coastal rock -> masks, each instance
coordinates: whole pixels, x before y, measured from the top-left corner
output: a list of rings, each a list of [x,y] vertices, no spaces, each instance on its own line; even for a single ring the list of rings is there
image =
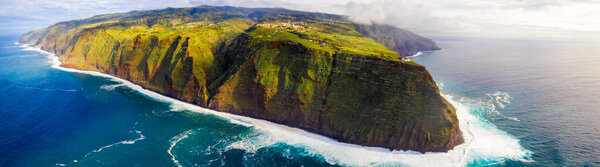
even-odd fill
[[[65,67],[102,72],[126,79],[154,91],[188,102],[219,111],[263,119],[299,128],[350,143],[401,150],[434,151],[446,151],[463,142],[454,108],[439,94],[439,90],[431,76],[424,67],[401,57],[421,51],[438,49],[434,42],[404,30],[382,25],[361,25],[348,21],[344,16],[277,9],[263,9],[201,6],[193,8],[173,8],[96,16],[91,18],[58,23],[47,28],[30,32],[22,36],[20,41],[57,54]]]
[[[401,56],[406,57],[412,56],[422,51],[431,51],[440,50],[436,43],[429,39],[418,35],[412,32],[402,29],[387,25],[376,25],[378,24],[366,25],[356,24],[355,29],[363,34],[367,37],[371,38],[387,47],[389,49],[396,52]]]

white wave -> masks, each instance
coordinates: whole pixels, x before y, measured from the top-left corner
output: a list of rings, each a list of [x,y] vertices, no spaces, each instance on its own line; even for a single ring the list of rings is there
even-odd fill
[[[104,85],[100,86],[100,88],[107,91],[111,91],[115,89],[116,87],[125,86],[125,84],[115,84],[111,85]]]
[[[504,109],[506,104],[510,104],[511,102],[509,99],[511,98],[509,94],[505,92],[498,91],[493,93],[488,93],[486,94],[490,99],[491,100],[501,108]]]
[[[55,68],[63,70],[64,69],[68,69],[66,68],[60,67],[61,62],[60,61],[58,57],[55,54],[41,50],[42,49],[32,47],[26,44],[24,44],[21,46],[25,48],[22,50],[33,51],[34,51],[42,54],[47,56],[48,60],[48,62],[52,68]]]
[[[22,50],[32,51],[36,51],[47,55],[51,54],[53,54],[42,50],[39,48],[32,47],[31,45],[27,44],[23,44],[19,46],[25,49]]]
[[[69,72],[86,74],[106,78],[108,78],[113,81],[118,82],[132,89],[137,91],[146,96],[159,101],[171,104],[172,111],[189,110],[198,112],[203,113],[212,114],[226,118],[232,118],[227,120],[231,121],[230,122],[246,126],[252,126],[244,122],[238,121],[244,118],[249,118],[247,117],[239,116],[227,113],[210,110],[202,108],[198,106],[177,100],[146,89],[129,81],[107,74],[95,71],[90,71],[80,70],[62,67],[60,65],[61,63],[59,59],[55,54],[44,51],[37,48],[27,47],[26,49],[39,52],[47,55],[51,66],[53,68]]]
[[[408,58],[411,58],[420,56],[424,53],[420,51],[415,54],[411,56],[406,57]]]
[[[235,149],[244,150],[247,152],[252,153],[256,153],[257,150],[264,147],[273,145],[277,142],[272,137],[264,135],[258,134],[252,134],[249,136],[242,136],[241,139],[228,145],[225,149],[226,150]]]
[[[516,118],[517,117],[513,117],[505,116],[505,118],[515,121],[520,122],[520,119]]]
[[[439,88],[439,89],[443,89],[445,85],[444,82],[436,82]]]
[[[184,139],[188,138],[189,136],[192,132],[192,130],[188,130],[170,139],[170,146],[167,151],[169,155],[170,155],[172,160],[177,167],[182,167],[182,166],[176,158],[174,154],[173,155],[172,150],[177,144],[177,143]]]
[[[22,50],[24,50],[31,51],[35,51],[39,49],[28,47]]]
[[[327,162],[334,164],[338,164],[356,166],[368,166],[381,164],[396,163],[412,166],[465,166],[476,157],[483,157],[489,159],[497,158],[498,160],[507,159],[526,161],[531,153],[519,146],[519,141],[506,133],[499,130],[491,124],[487,123],[481,118],[477,117],[470,113],[470,106],[462,104],[452,100],[452,97],[445,96],[453,105],[457,107],[457,112],[460,122],[460,127],[466,142],[458,146],[446,153],[433,153],[431,152],[423,154],[415,151],[390,151],[384,148],[368,147],[339,142],[323,136],[307,132],[303,130],[273,123],[261,120],[246,120],[269,137],[265,140],[255,140],[253,139],[236,142],[227,147],[243,149],[249,152],[254,152],[261,147],[268,146],[277,142],[283,142],[292,145],[305,147],[309,151],[314,154],[323,155]]]
[[[82,157],[85,158],[86,158],[93,153],[97,153],[103,151],[103,150],[114,146],[126,144],[129,145],[134,144],[138,141],[143,140],[146,138],[142,133],[141,131],[135,129],[138,124],[137,121],[134,126],[134,130],[129,132],[131,133],[135,132],[139,137],[135,139],[131,140],[126,140],[120,141],[115,143],[100,147],[100,148],[93,150],[87,153]],[[77,163],[80,161],[76,159],[71,162],[73,163]],[[57,164],[57,165],[62,164],[61,166],[66,166],[66,164],[58,163]]]
[[[447,100],[457,108],[457,115],[460,121],[459,125],[466,142],[445,153],[437,153],[429,152],[424,154],[414,151],[392,151],[382,148],[360,146],[336,141],[326,137],[301,130],[261,120],[252,122],[259,129],[268,135],[268,139],[263,140],[247,139],[232,143],[229,147],[239,149],[243,149],[249,152],[253,152],[262,147],[271,145],[277,142],[284,142],[291,145],[302,146],[314,154],[323,155],[328,163],[356,166],[384,165],[397,163],[410,166],[465,166],[470,162],[476,159],[487,159],[493,161],[503,161],[507,159],[526,162],[530,160],[531,152],[521,147],[519,140],[500,130],[480,117],[475,116],[472,112],[471,105],[477,104],[465,104],[455,101],[452,96],[443,95]]]
[[[353,144],[344,143],[316,134],[299,129],[262,120],[211,110],[180,101],[145,89],[128,81],[99,72],[78,70],[61,67],[59,59],[53,54],[49,54],[52,62],[52,67],[69,72],[83,73],[108,78],[121,83],[153,99],[171,104],[171,110],[176,111],[187,110],[195,112],[211,114],[225,118],[232,123],[255,128],[268,136],[269,140],[253,140],[239,145],[249,144],[265,146],[274,141],[304,147],[312,153],[322,155],[328,163],[356,166],[367,166],[396,163],[412,166],[465,166],[471,161],[480,157],[501,160],[508,158],[514,160],[527,161],[532,153],[519,146],[519,140],[500,130],[491,124],[469,112],[472,106],[466,105],[453,100],[451,96],[445,96],[457,109],[457,115],[460,121],[459,125],[466,142],[446,152],[429,152],[422,154],[415,151],[402,151],[396,150],[390,151],[386,148],[361,146]],[[168,152],[177,166],[181,166],[171,152],[173,147],[180,141],[188,137],[187,131],[173,138]],[[260,147],[243,147],[233,145],[237,148],[248,148],[252,152]]]
[[[127,140],[119,141],[119,142],[108,145],[101,147],[98,149],[94,150],[91,152],[87,153],[85,157],[86,157],[93,152],[100,152],[104,149],[112,147],[117,145],[126,144],[134,144],[138,141],[146,139],[145,138],[141,131],[135,130],[135,133],[139,135],[139,137],[133,140]]]
[[[481,115],[473,112],[485,112],[483,111],[470,109],[473,107],[479,107],[477,103],[473,104],[473,103],[458,101],[455,100],[450,96],[445,95],[446,99],[452,104],[457,107],[457,115],[461,125],[461,129],[469,146],[469,151],[472,151],[471,158],[506,158],[514,160],[526,161],[530,161],[531,152],[525,149],[519,144],[519,140],[505,132],[500,130],[494,125],[485,120]],[[461,98],[463,101],[465,98]]]
[[[24,48],[29,47],[31,46],[28,44],[22,44],[17,42],[14,44],[19,46],[18,47]]]
[[[499,109],[505,109],[507,105],[511,103],[510,99],[512,99],[512,98],[509,93],[500,91],[496,91],[496,92],[485,94],[490,98],[484,103],[488,103],[486,104],[482,104],[490,108],[488,110],[491,114],[515,121],[520,121],[518,118],[512,117],[507,116],[501,113],[500,113]]]

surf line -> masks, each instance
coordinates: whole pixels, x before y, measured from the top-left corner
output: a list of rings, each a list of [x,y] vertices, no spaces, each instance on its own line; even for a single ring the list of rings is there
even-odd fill
[[[176,158],[174,154],[172,153],[172,149],[182,140],[188,138],[192,131],[193,130],[188,130],[170,139],[170,146],[167,151],[167,152],[171,157],[171,159],[177,167],[182,167],[182,166]]]
[[[127,140],[121,141],[108,145],[98,148],[100,149],[93,150],[93,151],[86,154],[85,157],[87,157],[93,152],[95,153],[100,152],[104,149],[112,147],[117,145],[124,144],[134,144],[138,141],[146,139],[145,138],[141,131],[135,130],[135,133],[139,135],[139,137],[133,140]]]
[[[312,133],[296,128],[274,123],[268,121],[216,111],[204,108],[188,103],[177,100],[146,89],[129,81],[104,73],[93,71],[87,71],[61,67],[59,59],[55,54],[47,52],[36,48],[28,47],[24,49],[38,51],[47,55],[51,64],[51,67],[68,72],[81,73],[110,79],[124,84],[128,87],[139,92],[144,95],[155,100],[171,104],[171,111],[181,111],[186,110],[194,112],[209,114],[224,118],[232,123],[260,130],[274,140],[283,142],[288,144],[306,147],[308,151],[314,154],[322,155],[328,163],[333,164],[364,166],[376,164],[395,163],[400,163],[413,166],[425,165],[430,166],[444,164],[454,164],[454,166],[463,166],[467,164],[463,150],[473,143],[464,143],[447,152],[428,152],[424,154],[414,151],[391,150],[380,147],[370,147],[340,142],[336,140],[317,134]],[[485,137],[475,133],[469,134],[464,131],[470,128],[481,128],[478,126],[473,126],[471,121],[467,127],[464,122],[475,116],[467,113],[456,115],[463,124],[459,124],[463,135],[471,136],[475,139],[474,135],[478,137]],[[516,158],[511,155],[500,155],[500,157]],[[523,150],[517,149],[512,151],[520,152]],[[438,161],[430,161],[435,158]],[[364,155],[373,155],[367,157]]]
[[[141,131],[136,128],[138,124],[138,122],[135,122],[133,129],[133,130],[129,132],[131,133],[135,132],[138,136],[136,139],[130,140],[126,140],[120,141],[115,143],[100,147],[100,148],[93,150],[85,154],[84,157],[80,158],[83,159],[89,157],[92,153],[96,153],[100,152],[105,149],[118,145],[127,144],[134,144],[138,141],[144,140],[146,138],[142,133]],[[60,163],[55,164],[58,166],[66,166],[66,164]],[[76,159],[77,160],[73,160],[72,163],[77,163],[80,161]]]

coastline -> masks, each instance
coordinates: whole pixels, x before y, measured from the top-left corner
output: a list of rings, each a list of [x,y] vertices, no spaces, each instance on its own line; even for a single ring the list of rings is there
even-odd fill
[[[423,53],[424,52],[420,51],[418,52],[413,55],[407,57],[405,58],[410,58],[417,57],[423,54]]]
[[[61,63],[56,55],[42,50],[25,45],[24,50],[30,50],[39,52],[45,54],[50,59],[51,67],[62,71],[86,74],[106,78],[115,81],[136,91],[149,98],[170,104],[171,110],[176,112],[188,110],[188,111],[214,115],[224,118],[232,123],[254,128],[268,136],[269,140],[260,141],[264,143],[241,143],[254,145],[258,144],[261,147],[269,146],[278,142],[284,142],[291,145],[307,147],[307,150],[313,153],[323,155],[328,163],[334,164],[355,165],[363,166],[367,165],[391,163],[401,163],[409,165],[446,165],[451,164],[459,166],[465,166],[469,163],[470,149],[476,136],[471,131],[472,126],[476,126],[471,123],[475,116],[468,113],[468,109],[452,99],[452,97],[444,94],[442,94],[451,104],[457,108],[457,116],[460,121],[459,125],[466,142],[446,152],[427,152],[423,154],[417,151],[410,151],[390,150],[386,148],[378,147],[370,147],[340,142],[334,139],[299,129],[263,120],[221,112],[208,109],[178,100],[146,89],[129,81],[104,73],[93,71],[87,71],[68,68],[60,66]],[[512,159],[518,157],[509,157]]]
[[[416,53],[413,55],[405,57],[406,58],[413,58],[421,56],[425,54],[426,53],[434,52],[438,52],[443,51],[443,49],[440,49],[436,50],[432,50],[424,51],[420,51]]]

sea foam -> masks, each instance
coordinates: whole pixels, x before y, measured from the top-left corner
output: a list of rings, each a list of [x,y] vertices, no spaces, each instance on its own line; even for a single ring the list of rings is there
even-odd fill
[[[492,93],[488,93],[486,94],[490,99],[493,102],[501,108],[504,109],[506,104],[510,104],[511,102],[509,99],[511,98],[509,94],[505,92],[499,91]]]
[[[167,152],[171,157],[171,159],[177,167],[182,167],[182,166],[176,158],[176,157],[172,152],[173,148],[182,140],[188,138],[189,136],[192,132],[192,130],[188,130],[170,139],[170,146],[167,151]]]
[[[100,88],[107,91],[111,91],[118,87],[123,86],[125,86],[125,84],[115,84],[111,85],[104,85],[100,86]]]
[[[457,146],[453,149],[445,153],[437,153],[429,152],[424,154],[414,151],[389,151],[388,149],[373,147],[367,147],[351,144],[339,142],[323,136],[307,132],[302,130],[264,121],[253,122],[253,124],[259,127],[271,139],[267,143],[274,143],[273,141],[283,142],[288,144],[306,148],[310,152],[324,156],[328,163],[356,166],[389,165],[428,166],[465,166],[475,161],[481,164],[485,164],[500,163],[506,160],[525,161],[530,161],[530,157],[531,153],[520,146],[519,140],[502,131],[498,130],[495,126],[472,114],[470,109],[470,105],[461,103],[454,100],[452,96],[444,95],[457,108],[457,112],[460,122],[460,127],[465,139],[465,143]],[[259,140],[245,140],[242,142],[236,142],[234,147],[239,148],[251,148],[250,152],[258,148],[250,146],[240,146],[240,144],[257,145],[268,145]],[[247,143],[247,141],[253,141],[257,143]]]
[[[420,56],[424,53],[422,52],[417,52],[417,53],[411,56],[406,57],[408,58],[411,58]]]
[[[137,124],[138,125],[137,121],[134,125],[133,130],[129,132],[132,133],[134,133],[139,136],[138,137],[132,140],[125,140],[114,143],[100,147],[100,148],[93,150],[85,154],[82,158],[83,159],[88,157],[94,153],[97,153],[109,148],[116,146],[126,144],[124,145],[129,145],[134,144],[139,141],[146,139],[146,138],[142,133],[141,131],[136,129]],[[67,164],[60,163],[56,163],[57,166],[66,166]],[[71,162],[73,163],[77,163],[82,159],[78,160],[76,159]]]
[[[177,100],[145,89],[140,86],[123,79],[99,72],[79,70],[61,67],[61,63],[56,55],[28,46],[25,50],[34,50],[48,55],[51,67],[64,71],[88,74],[111,79],[141,93],[146,96],[162,102],[170,103],[171,111],[181,111],[186,110],[195,112],[211,114],[225,118],[232,123],[254,128],[266,135],[269,140],[247,140],[230,145],[231,148],[246,149],[250,152],[255,151],[258,146],[267,146],[275,142],[282,142],[299,147],[303,147],[311,153],[322,155],[328,163],[357,166],[366,166],[396,164],[415,166],[464,166],[474,162],[489,161],[489,163],[500,163],[506,160],[525,161],[531,161],[531,152],[521,147],[519,140],[500,130],[480,116],[474,115],[473,104],[461,102],[448,95],[444,95],[449,102],[457,108],[457,115],[460,121],[459,125],[465,139],[465,143],[457,146],[447,152],[428,152],[423,154],[415,151],[409,151],[390,150],[378,147],[368,147],[345,143],[299,129],[262,120],[211,110]],[[171,151],[178,142],[186,138],[190,132],[186,131],[172,139],[168,152],[177,166],[181,166]]]
[[[133,140],[125,140],[121,141],[108,145],[101,147],[98,149],[91,151],[94,152],[100,152],[105,149],[108,148],[118,145],[125,144],[134,144],[138,141],[146,139],[145,138],[141,131],[136,130],[135,133],[139,135],[139,137]],[[91,152],[87,154],[86,153],[86,157],[91,153]]]

